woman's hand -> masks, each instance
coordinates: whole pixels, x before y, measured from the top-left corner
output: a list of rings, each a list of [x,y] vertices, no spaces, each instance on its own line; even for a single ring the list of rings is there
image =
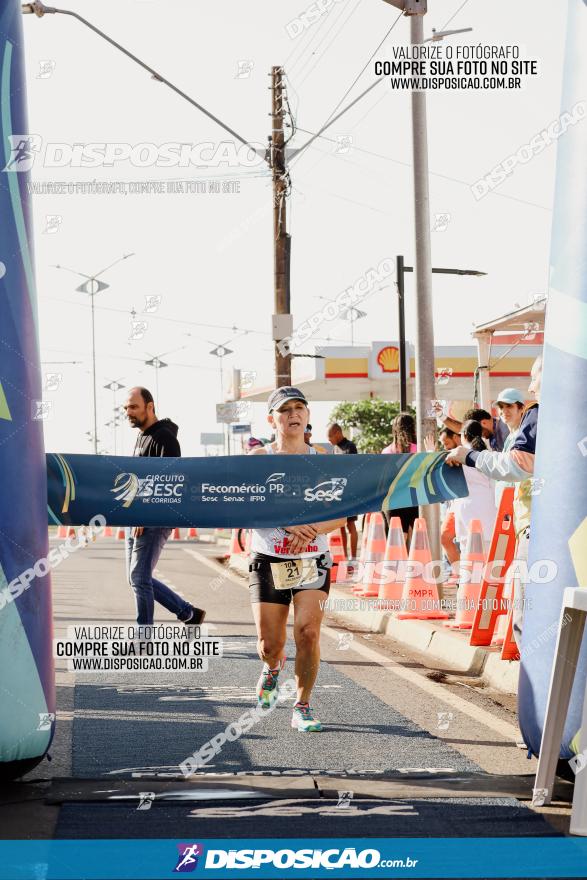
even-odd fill
[[[460,466],[465,464],[466,456],[470,450],[462,444],[449,452],[445,460],[446,464],[453,466]]]
[[[289,551],[294,554],[304,551],[307,545],[316,539],[317,534],[317,530],[315,526],[310,524],[286,527],[285,528],[289,538]]]
[[[425,436],[424,441],[424,446],[426,451],[430,453],[436,451],[436,439],[435,434],[432,432]]]

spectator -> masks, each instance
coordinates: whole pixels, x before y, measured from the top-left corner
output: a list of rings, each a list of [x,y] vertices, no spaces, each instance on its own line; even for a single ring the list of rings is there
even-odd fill
[[[172,531],[171,527],[148,527],[138,526],[126,529],[126,559],[127,579],[134,592],[137,611],[138,632],[142,637],[148,632],[147,628],[152,626],[154,621],[154,602],[159,603],[186,625],[201,624],[205,617],[205,610],[195,607],[165,584],[152,576],[164,546]],[[153,396],[146,388],[138,386],[130,389],[123,408],[131,427],[139,429],[133,455],[141,457],[180,457],[181,451],[177,438],[178,426],[168,418],[160,419],[156,416]]]
[[[408,413],[400,413],[395,418],[392,424],[392,442],[382,450],[382,454],[417,453],[416,423],[413,416]],[[418,506],[412,507],[383,511],[387,529],[392,516],[399,516],[401,520],[406,543],[408,546],[415,520],[419,514]]]
[[[461,444],[461,439],[460,434],[445,426],[439,433],[439,440],[445,451],[449,452]]]
[[[245,454],[249,454],[251,450],[258,447],[262,447],[264,445],[261,440],[251,436],[247,441],[245,447]]]
[[[505,441],[503,451],[508,452],[511,448],[517,435],[522,420],[525,403],[525,399],[523,393],[513,388],[505,388],[499,395],[496,401],[496,405],[500,411],[500,415],[503,421],[508,428],[509,433]],[[495,486],[496,500],[496,505],[499,506],[501,496],[505,488],[510,487],[515,487],[515,483],[503,481],[498,481]]]
[[[444,425],[452,430],[461,433],[464,421],[473,420],[480,422],[483,428],[483,437],[489,441],[489,447],[495,451],[502,451],[504,444],[509,432],[507,426],[499,419],[493,418],[490,413],[483,409],[475,408],[468,410],[464,415],[462,423],[450,417],[442,418]]]
[[[341,426],[337,423],[332,423],[328,426],[327,433],[328,441],[333,445],[335,454],[359,454],[355,444],[344,436]],[[357,559],[358,539],[357,529],[356,526],[357,516],[349,516],[346,525],[340,529],[342,543],[345,555],[346,557],[348,548],[347,531],[350,539],[350,559]],[[308,428],[312,427],[308,424]]]
[[[477,518],[482,524],[484,547],[486,553],[491,541],[496,515],[494,488],[489,478],[472,467],[465,466],[464,474],[470,494],[463,498],[455,499],[453,503],[456,537],[462,555],[465,549],[471,521]],[[483,439],[483,428],[480,421],[471,419],[465,422],[463,426],[463,447],[469,450],[486,451],[486,447]]]
[[[324,454],[328,451],[321,446],[316,445],[311,442],[312,432],[312,425],[308,424],[304,433],[304,440],[307,445],[316,449],[318,453]]]
[[[533,486],[534,463],[542,372],[542,358],[538,357],[533,365],[530,384],[528,390],[535,396],[536,402],[525,408],[520,426],[508,452],[477,451],[464,448],[455,449],[446,458],[447,463],[454,466],[465,464],[476,469],[494,480],[509,480],[517,484],[514,499],[514,525],[517,537],[516,560],[527,560],[529,547],[531,503],[532,493],[536,490]],[[520,647],[523,618],[523,584],[516,580],[520,592],[515,595],[513,615],[513,631],[516,642]]]
[[[460,549],[456,542],[456,537],[455,514],[452,502],[448,502],[444,505],[445,513],[441,526],[441,544],[451,568],[451,575],[448,583],[453,583],[458,582],[459,578],[460,558]],[[449,452],[461,445],[461,437],[459,433],[452,431],[449,427],[445,427],[440,431],[439,439],[445,451]]]

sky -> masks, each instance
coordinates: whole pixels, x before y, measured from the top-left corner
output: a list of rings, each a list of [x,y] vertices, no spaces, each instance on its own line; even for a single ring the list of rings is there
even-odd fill
[[[169,366],[159,371],[158,415],[178,422],[183,454],[201,455],[200,432],[218,432],[214,407],[221,399],[220,360],[209,352],[222,343],[233,351],[224,360],[223,389],[230,387],[232,368],[255,372],[258,386],[272,385],[273,253],[270,174],[263,163],[179,168],[120,161],[108,167],[52,167],[38,156],[30,176],[34,183],[149,182],[188,181],[204,183],[204,192],[179,192],[34,194],[33,203],[42,367],[46,380],[45,444],[48,451],[91,452],[92,402],[90,297],[74,289],[84,280],[66,269],[90,275],[132,253],[100,277],[109,286],[94,298],[100,448],[113,454],[112,408],[123,400],[102,386],[116,379],[127,388],[141,383],[155,390],[155,370],[144,362],[159,354]],[[433,264],[484,270],[484,279],[435,276],[433,292],[435,342],[439,345],[468,345],[473,324],[492,318],[547,291],[556,143],[516,167],[500,187],[476,201],[470,186],[559,117],[565,28],[565,12],[544,1],[429,0],[424,29],[474,28],[449,38],[452,45],[519,45],[521,57],[538,61],[538,73],[518,91],[430,91],[427,96],[431,229],[438,214],[451,217],[431,234]],[[409,22],[401,17],[377,53],[398,12],[382,0],[335,0],[314,23],[304,27],[301,15],[316,5],[299,0],[246,4],[233,0],[204,4],[189,0],[65,0],[65,7],[82,15],[175,84],[248,141],[264,146],[270,129],[270,68],[280,63],[286,70],[289,103],[298,128],[290,147],[299,147],[326,122],[337,105],[345,106],[376,80],[370,58],[391,59],[393,47],[409,43]],[[372,267],[401,252],[410,263],[415,259],[409,91],[393,90],[386,81],[373,90],[291,163],[292,309],[296,326]],[[92,143],[136,145],[210,144],[209,154],[237,155],[234,139],[215,123],[70,16],[24,17],[30,133],[38,134],[44,144],[79,145]],[[370,296],[354,332],[357,343],[397,338],[395,290],[391,285]],[[332,320],[312,340],[316,345],[350,341],[349,324]],[[314,440],[323,440],[332,402],[313,405]],[[124,424],[117,431],[117,452],[130,454],[136,434]],[[414,341],[414,290],[407,287],[407,337]],[[264,406],[252,405],[253,431],[267,435]],[[240,192],[229,191],[228,181],[238,181]]]

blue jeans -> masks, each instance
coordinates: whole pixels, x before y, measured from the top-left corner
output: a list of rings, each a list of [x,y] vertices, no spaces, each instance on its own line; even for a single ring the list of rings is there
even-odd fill
[[[142,625],[152,625],[154,616],[154,602],[156,601],[182,621],[188,620],[193,610],[193,606],[178,595],[162,582],[153,577],[153,573],[163,548],[172,530],[168,528],[145,528],[139,537],[132,538],[132,529],[126,528],[126,557],[127,579],[135,594],[137,610],[137,624]]]

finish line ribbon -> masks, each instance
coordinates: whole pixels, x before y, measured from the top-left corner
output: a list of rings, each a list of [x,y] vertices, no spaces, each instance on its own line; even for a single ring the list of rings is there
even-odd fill
[[[306,455],[236,456],[193,458],[158,458],[47,454],[49,524],[83,525],[99,514],[111,525],[124,526],[263,528],[323,521],[376,511],[439,503],[469,494],[462,468],[452,468],[444,464],[445,452],[387,455]]]

